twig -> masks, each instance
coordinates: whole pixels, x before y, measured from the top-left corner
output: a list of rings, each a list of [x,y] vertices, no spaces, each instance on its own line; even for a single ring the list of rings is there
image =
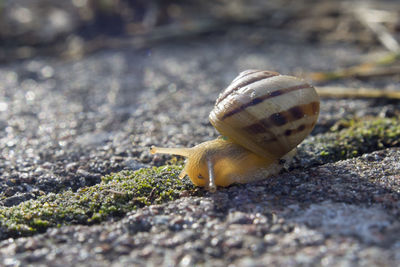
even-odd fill
[[[316,88],[317,92],[321,97],[328,98],[378,98],[391,99],[400,100],[400,91],[388,90],[371,89],[363,88],[351,88],[341,87],[327,86],[325,87],[320,87]]]
[[[400,46],[396,39],[392,35],[385,26],[380,23],[381,19],[379,17],[389,16],[388,12],[377,10],[372,9],[364,7],[354,9],[354,12],[357,19],[373,33],[385,48],[394,53],[400,53]]]
[[[358,6],[351,5],[350,8],[360,22],[373,33],[384,47],[390,51],[389,54],[373,62],[362,64],[347,68],[337,70],[330,72],[318,72],[309,74],[314,81],[322,81],[353,77],[364,78],[389,75],[395,75],[400,73],[400,66],[393,65],[387,66],[397,61],[400,57],[400,45],[397,41],[382,23],[385,22],[393,22],[397,19],[396,15],[389,11],[373,9],[365,6]]]
[[[354,77],[361,78],[368,78],[372,77],[393,75],[400,74],[400,66],[384,66],[386,67],[379,66],[377,62],[369,63],[356,66],[348,68],[338,70],[330,72],[315,72],[310,74],[310,78],[315,81],[323,81],[339,79],[346,78]]]

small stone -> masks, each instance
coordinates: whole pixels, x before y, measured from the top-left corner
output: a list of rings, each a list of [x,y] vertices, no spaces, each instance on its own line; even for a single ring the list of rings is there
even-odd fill
[[[245,213],[237,211],[234,212],[229,214],[227,219],[227,223],[232,224],[247,224],[252,223],[252,218],[251,220],[250,216]]]

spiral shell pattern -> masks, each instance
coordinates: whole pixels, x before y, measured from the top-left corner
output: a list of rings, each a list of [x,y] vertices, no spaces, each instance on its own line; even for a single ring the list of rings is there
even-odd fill
[[[316,124],[319,113],[319,98],[314,88],[303,80],[291,76],[281,75],[277,72],[254,70],[248,70],[241,73],[219,96],[209,118],[211,123],[221,134],[257,154],[266,157],[281,157],[293,149],[308,136]]]

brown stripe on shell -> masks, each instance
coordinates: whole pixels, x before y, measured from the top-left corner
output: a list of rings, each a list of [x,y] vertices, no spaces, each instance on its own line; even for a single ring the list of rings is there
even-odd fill
[[[317,114],[319,109],[319,102],[315,101],[310,103],[289,108],[288,110],[275,113],[266,118],[261,119],[257,122],[243,128],[244,130],[253,134],[256,134],[268,132],[270,127],[278,126],[282,126],[287,123],[298,120],[306,116],[312,116]]]
[[[248,107],[261,103],[267,99],[268,99],[281,95],[294,91],[306,88],[313,88],[308,84],[303,84],[295,86],[286,88],[284,88],[280,89],[267,94],[262,96],[257,97],[253,99],[249,102],[242,105],[226,113],[222,116],[222,120],[223,120],[235,114],[244,110]]]
[[[217,99],[216,104],[220,103],[222,101],[228,96],[234,92],[239,90],[240,89],[253,83],[279,75],[279,73],[266,71],[253,71],[255,72],[251,72],[247,73],[240,77],[240,79],[243,79],[243,81],[237,84],[232,88],[228,90],[223,92],[219,98]],[[233,84],[239,77],[232,82]],[[254,75],[254,77],[248,77],[246,76],[250,76]],[[244,79],[243,78],[245,77],[246,77],[248,78]]]
[[[284,133],[285,136],[289,136],[294,132],[290,129],[287,129]]]
[[[277,140],[283,136],[284,136],[288,137],[292,135],[297,134],[304,131],[308,129],[312,129],[314,127],[315,123],[311,123],[313,124],[302,124],[296,128],[294,129],[288,129],[286,130],[282,133],[278,134],[273,137],[269,139],[265,139],[262,141],[264,145],[265,144],[276,142],[279,141]]]
[[[319,112],[320,108],[320,102],[316,101],[317,102],[312,102],[312,107],[311,105],[312,109],[312,113],[314,114],[317,114]]]
[[[302,118],[304,115],[303,108],[299,106],[294,106],[296,107],[293,107],[289,109],[288,110],[288,111],[293,118],[298,119]]]
[[[269,119],[275,126],[281,126],[286,124],[287,122],[288,124],[288,120],[285,114],[280,112],[276,113],[275,113],[270,116]]]
[[[265,130],[271,127],[271,126],[268,121],[268,119],[263,119],[259,121],[258,122],[245,127],[244,126],[244,131],[254,134],[263,133],[267,131]]]
[[[297,129],[298,133],[299,132],[304,130],[306,126],[304,125],[300,125]],[[312,124],[311,125],[312,127]]]
[[[232,84],[236,82],[237,80],[242,79],[242,78],[255,73],[262,72],[264,71],[258,70],[246,70],[248,71],[244,71],[239,74],[231,83]]]

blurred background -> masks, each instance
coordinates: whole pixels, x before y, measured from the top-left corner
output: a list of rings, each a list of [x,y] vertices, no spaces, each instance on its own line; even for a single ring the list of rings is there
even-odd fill
[[[208,116],[217,96],[239,72],[248,69],[266,69],[301,77],[313,83],[317,88],[332,91],[364,88],[369,90],[397,92],[386,101],[358,99],[350,101],[336,98],[325,101],[314,134],[324,133],[344,117],[382,116],[399,118],[400,113],[398,105],[400,77],[400,0],[345,1],[339,0],[201,0],[0,0],[0,131],[0,172],[5,181],[10,177],[27,177],[28,184],[46,184],[43,188],[55,191],[55,182],[75,189],[81,186],[100,182],[100,175],[124,169],[138,169],[146,164],[160,165],[165,163],[165,157],[151,156],[148,149],[151,145],[176,146],[191,146],[219,135],[208,122]],[[43,170],[36,172],[38,163],[44,165]],[[8,195],[24,190],[14,188]],[[82,181],[82,173],[86,173],[87,181]]]
[[[214,0],[210,1],[180,0],[62,0],[0,0],[0,62],[28,58],[38,55],[49,55],[71,59],[79,59],[84,55],[105,48],[116,48],[125,47],[138,48],[147,47],[161,40],[181,38],[193,38],[211,34],[234,34],[226,30],[245,25],[268,28],[272,36],[275,30],[283,30],[295,33],[302,39],[309,42],[340,43],[355,43],[367,53],[379,49],[399,54],[400,16],[400,4],[398,0],[372,1],[351,1],[329,0],[322,1],[306,0]],[[253,34],[249,36],[255,45],[265,39]]]

